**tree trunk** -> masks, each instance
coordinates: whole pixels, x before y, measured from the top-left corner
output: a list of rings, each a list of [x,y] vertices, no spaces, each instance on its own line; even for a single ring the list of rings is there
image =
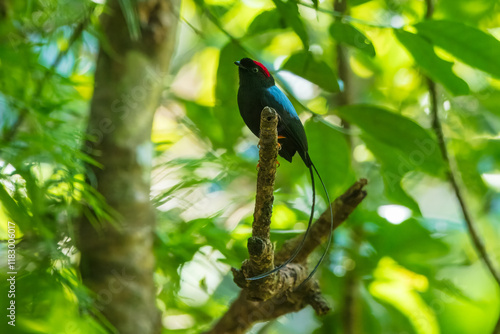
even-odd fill
[[[160,99],[162,84],[173,51],[179,1],[148,0],[138,2],[137,7],[141,36],[137,41],[132,41],[118,0],[109,1],[109,9],[103,14],[102,27],[105,42],[101,43],[95,76],[95,86],[87,132],[93,139],[87,142],[85,149],[101,166],[89,166],[88,182],[102,194],[108,205],[116,211],[117,219],[93,225],[87,215],[81,219],[78,231],[78,243],[81,253],[81,272],[84,283],[96,294],[95,306],[120,334],[135,333],[161,333],[161,316],[155,305],[156,292],[153,279],[154,265],[153,244],[155,224],[154,213],[150,203],[150,175],[152,163],[152,153],[151,132],[153,116]]]

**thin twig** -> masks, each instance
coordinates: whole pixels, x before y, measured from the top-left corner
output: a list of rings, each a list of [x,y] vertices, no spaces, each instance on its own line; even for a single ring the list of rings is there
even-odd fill
[[[456,175],[454,163],[450,157],[447,149],[442,127],[438,114],[438,106],[436,89],[436,85],[431,79],[427,78],[427,82],[430,96],[430,105],[432,120],[432,128],[436,135],[442,156],[447,166],[447,175],[448,179],[451,184],[459,203],[469,234],[478,254],[483,260],[491,274],[500,287],[500,275],[496,270],[492,260],[487,252],[486,247],[480,235],[476,224],[473,219],[469,209],[466,203],[460,187],[458,183],[458,179]],[[500,333],[500,317],[497,323],[494,333]]]
[[[447,177],[452,186],[459,203],[469,234],[479,256],[483,259],[486,266],[497,283],[500,288],[500,273],[496,270],[492,260],[487,252],[486,247],[481,237],[467,205],[458,182],[456,167],[448,152],[441,123],[438,114],[438,102],[435,82],[428,77],[426,78],[430,96],[430,105],[432,120],[432,128],[436,135],[441,154],[447,166]],[[426,6],[426,10],[425,19],[431,19],[434,11],[434,5],[433,0],[425,0]],[[500,315],[494,329],[492,334],[500,334]]]
[[[458,182],[456,167],[448,152],[441,123],[438,114],[438,102],[435,82],[427,77],[427,81],[430,97],[430,106],[432,118],[432,127],[436,135],[442,156],[447,166],[447,175],[460,205],[461,210],[468,229],[469,234],[479,255],[484,261],[488,269],[500,288],[500,274],[495,268],[495,266],[487,251],[486,247],[480,235],[476,224],[473,219],[465,200]],[[425,0],[426,6],[426,19],[431,19],[434,11],[434,4],[432,0]],[[500,318],[499,316],[493,334],[500,334]]]

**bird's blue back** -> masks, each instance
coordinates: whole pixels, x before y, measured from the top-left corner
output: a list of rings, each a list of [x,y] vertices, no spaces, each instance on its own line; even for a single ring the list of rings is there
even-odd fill
[[[277,86],[273,85],[272,87],[266,88],[262,98],[262,102],[263,106],[270,106],[276,110],[280,117],[280,123],[278,126],[278,132],[283,135],[290,138],[295,142],[297,150],[304,160],[306,154],[307,156],[308,146],[307,139],[304,128],[291,102],[287,97]]]

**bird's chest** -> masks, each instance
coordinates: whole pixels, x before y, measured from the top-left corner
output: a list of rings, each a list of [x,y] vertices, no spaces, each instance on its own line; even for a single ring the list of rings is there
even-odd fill
[[[261,95],[258,91],[248,90],[243,89],[240,87],[238,94],[238,104],[241,115],[245,123],[250,130],[257,136],[259,136],[260,126],[260,116],[263,108]]]

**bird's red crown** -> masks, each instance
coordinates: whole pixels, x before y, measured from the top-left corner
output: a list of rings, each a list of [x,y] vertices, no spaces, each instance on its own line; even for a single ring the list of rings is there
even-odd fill
[[[270,77],[270,74],[266,67],[261,63],[257,61],[253,61],[255,64],[261,68],[266,76],[266,77]]]

